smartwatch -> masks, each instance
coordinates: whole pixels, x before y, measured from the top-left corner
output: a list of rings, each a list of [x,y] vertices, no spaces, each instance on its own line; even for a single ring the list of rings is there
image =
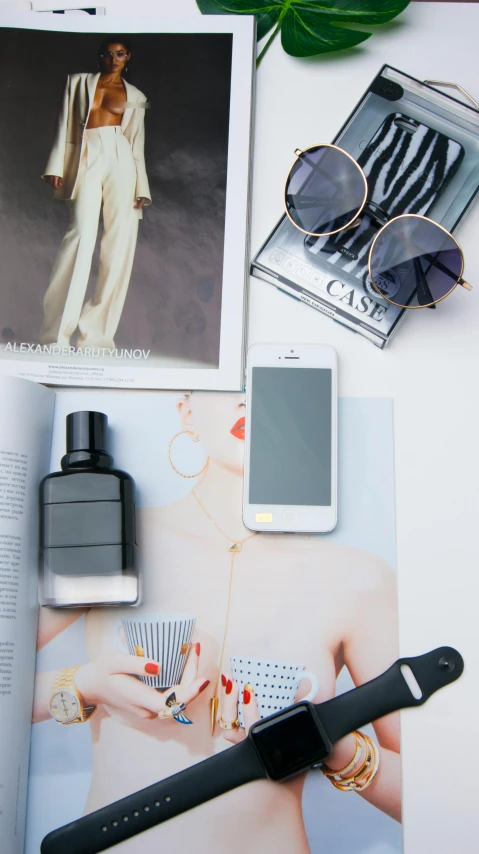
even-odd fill
[[[454,648],[442,647],[420,656],[400,659],[380,676],[350,691],[317,705],[302,701],[254,723],[243,741],[197,764],[49,833],[42,842],[40,854],[95,854],[239,786],[258,779],[286,780],[311,769],[319,768],[331,753],[334,743],[342,737],[368,723],[400,709],[423,704],[435,691],[455,681],[462,674],[464,665],[461,655]],[[413,693],[402,671],[404,666],[409,667],[417,683]]]

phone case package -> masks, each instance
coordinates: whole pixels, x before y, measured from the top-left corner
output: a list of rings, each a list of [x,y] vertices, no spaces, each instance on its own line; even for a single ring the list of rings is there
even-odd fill
[[[252,262],[252,273],[366,337],[381,348],[385,347],[407,311],[381,298],[369,280],[368,267],[369,249],[381,225],[365,211],[378,209],[390,219],[403,214],[418,214],[431,218],[453,234],[479,190],[479,110],[454,96],[459,93],[452,89],[442,90],[386,65],[381,69],[333,141],[354,158],[363,170],[368,186],[367,204],[354,227],[330,236],[315,237],[302,232],[284,215]],[[407,302],[415,303],[415,294],[412,288]]]

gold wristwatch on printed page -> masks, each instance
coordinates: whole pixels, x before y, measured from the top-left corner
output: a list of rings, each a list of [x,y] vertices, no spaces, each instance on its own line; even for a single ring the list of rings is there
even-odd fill
[[[50,713],[54,720],[62,724],[66,725],[85,722],[91,718],[97,707],[95,705],[91,706],[85,706],[83,699],[74,682],[74,675],[81,665],[66,669],[59,672],[52,686],[52,691],[49,706]]]

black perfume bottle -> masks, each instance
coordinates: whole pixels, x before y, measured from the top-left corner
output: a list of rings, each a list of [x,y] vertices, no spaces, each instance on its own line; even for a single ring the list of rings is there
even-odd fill
[[[113,468],[113,459],[107,452],[107,416],[101,412],[82,411],[69,414],[66,420],[66,452],[61,461],[61,471],[50,474],[43,479],[40,486],[40,601],[42,605],[58,607],[134,604],[138,601],[139,590],[138,577],[135,567],[135,522],[134,481],[129,474]]]

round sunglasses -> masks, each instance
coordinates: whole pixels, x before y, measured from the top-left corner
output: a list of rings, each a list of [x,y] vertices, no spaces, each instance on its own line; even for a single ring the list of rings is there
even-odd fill
[[[392,218],[379,206],[368,199],[368,186],[366,176],[357,162],[346,151],[332,144],[320,144],[304,151],[296,150],[296,159],[287,177],[284,194],[286,214],[294,226],[307,235],[320,238],[330,238],[358,227],[361,222],[361,214],[366,215],[380,228],[371,245],[368,258],[369,283],[380,297],[400,308],[433,308],[459,285],[471,291],[473,287],[463,279],[464,263],[463,252],[455,238],[443,227],[427,217],[416,214],[404,214]],[[415,295],[418,304],[410,304]]]

